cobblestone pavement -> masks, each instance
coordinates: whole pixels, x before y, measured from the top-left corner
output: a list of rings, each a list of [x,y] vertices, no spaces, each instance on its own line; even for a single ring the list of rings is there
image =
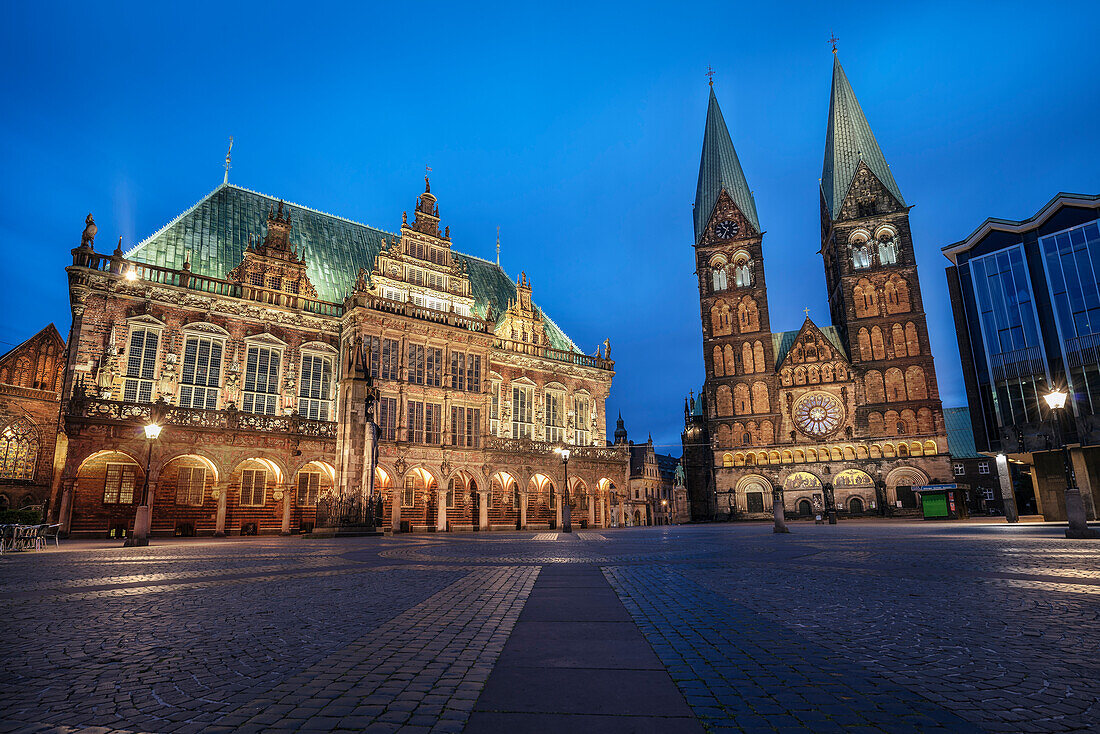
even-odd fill
[[[768,525],[753,524],[584,531],[571,534],[499,533],[312,541],[294,538],[163,541],[141,550],[77,541],[40,553],[7,554],[0,559],[0,649],[5,665],[0,731],[264,731],[277,729],[422,732],[462,730],[543,568],[599,570],[654,653],[699,721],[710,731],[830,730],[1100,731],[1100,543],[1064,540],[1056,528],[989,525],[846,523],[834,526],[793,523],[790,536],[773,536]],[[641,672],[584,660],[576,663],[624,680]],[[575,711],[552,721],[580,733],[595,725]],[[598,731],[616,731],[614,706],[600,712]],[[539,644],[529,632],[522,645]]]

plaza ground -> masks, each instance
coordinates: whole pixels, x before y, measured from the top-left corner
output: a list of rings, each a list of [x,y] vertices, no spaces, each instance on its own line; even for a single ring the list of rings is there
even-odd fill
[[[1083,731],[1100,729],[1100,542],[1067,541],[1049,524],[848,522],[835,526],[792,523],[792,535],[774,536],[767,524],[711,525],[549,533],[426,535],[320,541],[293,537],[154,542],[148,549],[123,549],[107,542],[71,542],[42,553],[5,554],[0,561],[1,649],[5,667],[0,731],[267,731],[536,732],[869,731]]]

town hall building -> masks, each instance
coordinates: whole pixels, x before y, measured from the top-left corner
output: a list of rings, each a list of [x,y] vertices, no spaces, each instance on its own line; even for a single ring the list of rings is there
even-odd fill
[[[914,488],[951,478],[948,446],[909,226],[909,209],[838,60],[834,57],[832,88],[820,193],[821,247],[832,324],[820,326],[807,316],[798,331],[772,332],[764,265],[763,225],[715,95],[711,87],[694,211],[695,250],[706,375],[702,391],[685,404],[684,464],[693,520],[771,516],[774,490],[781,490],[786,513],[809,517],[834,505],[842,514],[899,514],[919,507]]]
[[[310,532],[315,526],[319,500],[360,481],[344,474],[349,446],[363,446],[366,405],[356,390],[368,372],[377,391],[378,459],[373,485],[384,504],[383,525],[396,531],[543,529],[561,527],[566,502],[576,527],[603,527],[619,518],[628,480],[629,449],[606,442],[604,408],[615,372],[608,341],[594,356],[581,350],[533,300],[534,285],[524,272],[513,279],[496,263],[455,251],[427,178],[411,217],[403,213],[399,230],[388,232],[229,184],[227,157],[226,180],[205,198],[129,251],[97,252],[91,214],[68,274],[73,317],[61,394],[63,440],[52,489],[51,514],[71,536],[120,537],[133,532],[140,507],[152,534],[184,536]],[[160,425],[160,434],[149,437],[142,426]]]

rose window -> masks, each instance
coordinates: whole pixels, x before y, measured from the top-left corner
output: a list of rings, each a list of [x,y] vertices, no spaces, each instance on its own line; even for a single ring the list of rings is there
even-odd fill
[[[843,406],[837,398],[827,393],[811,393],[800,398],[793,408],[793,417],[796,427],[805,434],[815,437],[823,437],[835,431],[840,425],[844,416]]]

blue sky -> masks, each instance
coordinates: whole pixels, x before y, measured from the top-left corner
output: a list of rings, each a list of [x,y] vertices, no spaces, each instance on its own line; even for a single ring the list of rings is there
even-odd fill
[[[109,252],[120,234],[129,246],[153,232],[219,184],[228,136],[236,136],[232,182],[392,231],[421,189],[426,164],[457,249],[492,259],[496,226],[501,226],[503,267],[512,275],[526,269],[537,301],[588,353],[610,336],[618,371],[608,407],[611,423],[620,408],[634,440],[652,432],[659,449],[678,453],[684,395],[703,381],[699,311],[693,270],[691,213],[707,99],[705,68],[715,67],[715,86],[765,228],[765,260],[773,330],[797,329],[807,306],[819,325],[829,322],[819,244],[818,196],[832,60],[826,38],[836,32],[842,62],[908,203],[944,405],[965,403],[940,247],[966,237],[986,216],[1028,217],[1059,191],[1100,192],[1100,3],[693,3],[553,4],[375,3],[85,4],[11,3],[0,28],[4,114],[0,116],[0,239],[5,255],[0,348],[8,348],[53,320],[65,336],[70,322],[65,271],[89,210],[99,225],[98,249]]]

